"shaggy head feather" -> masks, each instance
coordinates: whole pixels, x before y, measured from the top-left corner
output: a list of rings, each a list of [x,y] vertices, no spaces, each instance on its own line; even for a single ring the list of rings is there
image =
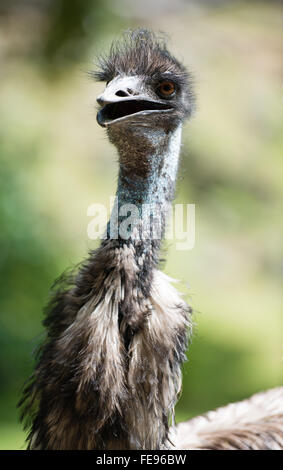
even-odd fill
[[[185,97],[187,103],[185,115],[186,117],[194,111],[195,105],[195,99],[193,89],[193,81],[191,73],[173,56],[169,53],[164,36],[159,37],[152,32],[144,29],[137,29],[137,30],[125,32],[123,36],[117,41],[113,42],[107,55],[102,55],[98,57],[97,70],[91,71],[90,74],[96,81],[102,81],[107,83],[119,76],[139,76],[143,77],[146,84],[155,86],[162,80],[166,79],[170,76]]]

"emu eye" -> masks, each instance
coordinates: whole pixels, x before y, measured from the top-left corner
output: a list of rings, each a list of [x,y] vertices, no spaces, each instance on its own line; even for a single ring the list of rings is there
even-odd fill
[[[172,81],[166,80],[164,80],[164,81],[160,83],[157,89],[158,93],[163,97],[167,98],[168,97],[172,97],[175,93],[176,89],[175,85]]]

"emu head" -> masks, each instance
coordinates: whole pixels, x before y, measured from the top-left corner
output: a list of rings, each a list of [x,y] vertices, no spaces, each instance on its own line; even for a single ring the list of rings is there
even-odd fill
[[[96,99],[100,107],[97,116],[97,120],[100,125],[107,128],[110,139],[120,134],[124,131],[137,133],[142,129],[161,129],[167,132],[174,130],[178,125],[191,115],[194,107],[194,96],[192,90],[191,76],[182,64],[168,52],[166,45],[163,40],[158,39],[153,33],[146,30],[138,30],[128,33],[120,40],[112,44],[109,55],[99,59],[100,69],[92,74],[96,80],[107,82],[104,92]]]

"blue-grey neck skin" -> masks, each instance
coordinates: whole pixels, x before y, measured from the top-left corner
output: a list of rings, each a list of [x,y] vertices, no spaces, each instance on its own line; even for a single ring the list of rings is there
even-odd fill
[[[120,166],[116,201],[109,221],[107,230],[109,238],[128,239],[137,237],[137,227],[140,236],[142,227],[143,237],[147,238],[163,239],[166,216],[174,198],[180,150],[182,125],[178,125],[174,130],[166,131],[160,128],[150,130],[146,127],[136,128],[134,134],[125,132],[115,143],[118,149],[120,160]],[[154,233],[148,232],[149,222],[151,225],[153,220],[162,227],[159,234],[158,227]]]

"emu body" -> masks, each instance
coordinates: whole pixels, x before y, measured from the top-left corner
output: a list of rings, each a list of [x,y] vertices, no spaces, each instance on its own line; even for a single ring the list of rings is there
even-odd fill
[[[160,248],[165,226],[166,216],[174,196],[181,139],[181,124],[190,113],[188,76],[185,70],[149,32],[139,32],[126,43],[113,49],[107,62],[102,64],[101,75],[110,82],[105,91],[98,99],[101,108],[98,114],[98,122],[106,128],[110,140],[118,150],[120,164],[117,196],[118,226],[114,226],[115,237],[111,232],[115,216],[111,215],[107,228],[107,238],[85,263],[66,288],[60,288],[51,301],[44,324],[48,331],[47,339],[40,349],[36,369],[25,392],[24,414],[33,416],[29,437],[30,448],[57,449],[158,449],[167,447],[169,423],[181,385],[181,365],[184,360],[190,323],[189,308],[179,296],[167,277],[158,270]],[[153,238],[150,217],[152,206],[159,210],[159,235]],[[169,100],[159,89],[161,83],[169,80],[176,83],[176,91]],[[123,228],[123,221],[129,208],[135,210],[130,224]],[[108,71],[115,62],[115,69]]]
[[[248,399],[219,408],[185,422],[178,425],[176,429],[172,429],[172,440],[175,444],[174,448],[181,449],[210,450],[283,450],[283,387],[279,387],[263,392],[257,393]]]
[[[128,39],[113,45],[107,58],[100,60],[100,70],[91,74],[97,79],[107,82],[106,89],[97,100],[100,107],[97,118],[99,124],[105,128],[111,143],[116,146],[119,157],[119,173],[116,203],[106,229],[106,237],[97,250],[92,252],[77,272],[57,281],[44,321],[47,335],[37,354],[36,368],[26,387],[21,404],[29,431],[27,447],[34,449],[170,449],[169,431],[170,423],[181,386],[181,368],[191,330],[190,309],[174,288],[170,279],[159,270],[160,252],[166,224],[166,217],[174,197],[181,140],[182,123],[191,115],[194,108],[194,98],[190,75],[153,34],[139,29],[130,35]],[[175,445],[179,448],[189,447],[193,444],[188,437],[193,435],[194,425],[192,421],[178,428]],[[199,447],[208,448],[213,439],[222,448],[224,443],[214,435],[196,442]],[[152,221],[152,209],[157,216],[157,228]],[[128,211],[133,212],[130,220],[125,221]]]

